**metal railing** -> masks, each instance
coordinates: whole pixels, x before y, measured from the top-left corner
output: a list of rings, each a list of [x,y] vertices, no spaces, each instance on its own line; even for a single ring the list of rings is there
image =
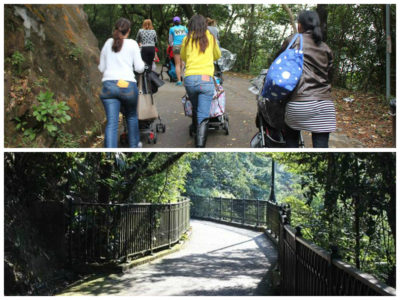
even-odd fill
[[[196,197],[191,197],[192,203],[191,216],[211,220],[215,220],[233,224],[250,225],[258,227],[265,227],[272,234],[272,238],[276,239],[278,247],[278,261],[281,279],[280,284],[281,295],[395,295],[395,289],[379,281],[374,277],[359,270],[346,263],[338,258],[337,249],[333,248],[328,251],[302,238],[300,226],[294,229],[290,226],[290,207],[286,207],[267,201],[257,200]]]
[[[219,198],[191,196],[192,205],[191,210],[191,216],[205,219],[223,221],[228,223],[246,225],[268,228],[275,237],[279,236],[279,231],[280,213],[278,212],[284,211],[285,215],[290,216],[290,210],[286,207],[278,205],[272,202],[263,200],[243,199]]]
[[[183,234],[189,227],[189,220],[190,204],[189,199],[181,202],[168,204],[152,204],[146,203],[124,204],[110,204],[88,203],[83,202],[77,203],[70,202],[69,208],[68,251],[70,262],[95,262],[124,261],[135,255],[148,253],[161,247],[170,246],[179,240]]]
[[[280,287],[282,295],[325,295],[332,296],[389,295],[395,295],[395,289],[381,282],[371,275],[363,272],[343,261],[338,258],[338,249],[335,247],[328,251],[310,242],[303,238],[300,227],[292,228],[289,224],[289,220],[284,214],[280,213],[280,222],[279,247],[278,257],[281,276],[281,285]]]

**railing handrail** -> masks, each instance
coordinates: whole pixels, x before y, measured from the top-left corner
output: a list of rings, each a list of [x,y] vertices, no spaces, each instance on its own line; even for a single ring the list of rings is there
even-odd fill
[[[108,203],[88,202],[79,202],[71,201],[72,205],[84,205],[103,206],[116,206],[120,207],[127,206],[160,206],[177,205],[185,203],[190,202],[190,200],[184,200],[184,201],[169,203]]]
[[[363,272],[350,264],[343,261],[339,259],[332,259],[332,264],[354,277],[355,277],[364,284],[379,293],[383,295],[394,296],[396,295],[396,290],[392,287],[391,287],[380,281],[372,275],[367,273]]]
[[[258,199],[254,199],[236,198],[232,198],[220,197],[216,197],[198,196],[191,196],[197,199],[217,199],[237,201],[256,201],[275,204],[277,204],[268,200]]]

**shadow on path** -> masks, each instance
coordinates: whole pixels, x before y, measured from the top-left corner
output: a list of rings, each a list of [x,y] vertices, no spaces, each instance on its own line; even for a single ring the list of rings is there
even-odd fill
[[[192,238],[183,250],[160,260],[134,268],[127,273],[97,278],[69,290],[69,295],[146,295],[203,296],[228,296],[271,295],[272,289],[268,281],[269,273],[276,264],[277,254],[273,244],[261,233],[252,231],[204,221],[192,221],[193,233]]]

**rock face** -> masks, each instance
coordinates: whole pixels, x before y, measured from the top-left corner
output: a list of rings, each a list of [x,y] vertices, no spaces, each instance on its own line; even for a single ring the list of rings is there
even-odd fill
[[[63,142],[68,142],[65,147],[78,147],[90,146],[95,136],[99,134],[105,121],[105,113],[99,97],[101,86],[101,74],[97,68],[100,53],[97,40],[90,28],[82,5],[5,5],[5,32],[4,36],[5,62],[4,102],[5,126],[5,147],[63,147],[60,136],[67,138]],[[59,130],[56,136],[51,136],[43,127],[43,123],[39,122],[33,115],[33,107],[38,104],[37,97],[41,91],[54,93],[55,102],[64,101],[70,108],[67,112],[71,119],[64,124],[57,124]],[[35,132],[35,138],[29,140],[23,137],[27,128]],[[23,58],[19,60],[14,53],[21,54]],[[24,127],[24,131],[19,127]]]

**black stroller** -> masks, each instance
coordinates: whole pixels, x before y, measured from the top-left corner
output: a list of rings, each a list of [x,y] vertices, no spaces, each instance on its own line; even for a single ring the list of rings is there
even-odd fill
[[[166,58],[164,64],[162,65],[160,75],[161,75],[161,79],[164,80],[163,76],[164,72],[168,75],[170,82],[178,82],[177,77],[175,69],[175,65],[173,56],[172,47],[170,46],[169,45],[166,52]]]
[[[257,105],[256,125],[259,130],[259,132],[255,134],[251,140],[250,145],[253,148],[286,148],[286,143],[284,138],[285,132],[285,125],[284,121],[285,105],[285,101],[277,102],[272,102],[261,96],[261,92],[264,85],[264,81],[268,70],[263,68],[258,76],[250,81],[252,85],[249,89],[249,91],[256,95]],[[301,133],[300,135],[299,147],[304,148],[304,142]]]
[[[157,133],[165,133],[166,127],[161,118],[159,114],[158,117],[153,119],[139,120],[139,128],[141,140],[144,139],[146,140],[148,144],[157,144]],[[164,84],[159,78],[159,74],[153,71],[148,67],[146,66],[145,72],[143,74],[139,74],[135,73],[137,78],[143,82],[142,91],[138,91],[145,94],[150,93],[153,100],[153,95],[158,91],[158,87]],[[127,133],[128,131],[126,119],[123,113],[123,131],[120,137],[120,146],[124,147],[128,146],[128,137]],[[155,124],[155,120],[159,120],[157,124]]]

